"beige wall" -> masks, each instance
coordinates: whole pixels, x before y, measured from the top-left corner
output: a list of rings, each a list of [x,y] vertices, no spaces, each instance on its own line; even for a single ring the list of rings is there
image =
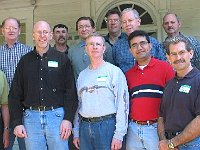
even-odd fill
[[[58,23],[64,23],[69,27],[69,31],[73,40],[76,35],[75,26],[76,20],[81,16],[91,16],[97,23],[97,30],[104,34],[107,30],[100,30],[101,21],[102,21],[107,11],[108,10],[120,4],[125,3],[134,3],[146,9],[151,15],[154,21],[154,24],[149,26],[143,26],[140,28],[149,31],[156,31],[158,40],[162,41],[166,36],[161,26],[162,22],[162,17],[169,9],[177,13],[183,25],[182,26],[181,31],[185,34],[194,36],[200,39],[200,30],[199,26],[200,22],[200,0],[137,0],[35,0],[0,0],[0,21],[9,16],[13,16],[19,19],[26,24],[27,28],[26,29],[27,36],[26,41],[27,44],[33,45],[31,35],[33,23],[39,20],[45,20],[49,22],[52,26]],[[73,41],[69,41],[70,44],[74,43]]]

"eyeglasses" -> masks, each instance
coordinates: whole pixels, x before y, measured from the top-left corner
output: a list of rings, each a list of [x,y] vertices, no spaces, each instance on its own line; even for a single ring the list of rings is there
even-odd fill
[[[92,28],[91,27],[90,25],[81,25],[79,26],[78,27],[79,31],[80,30]]]
[[[173,57],[181,56],[181,57],[185,55],[185,54],[189,52],[186,50],[182,50],[176,53],[174,52],[170,52],[170,56]]]
[[[118,19],[105,19],[106,23],[110,24],[113,23],[117,23],[121,21]]]
[[[138,49],[139,45],[142,47],[144,47],[149,43],[146,41],[140,41],[142,42],[132,44],[131,47],[132,48],[134,49]]]
[[[49,34],[51,32],[45,30],[41,31],[33,32],[40,36],[42,35],[46,35],[45,36]]]
[[[19,28],[17,27],[4,27],[4,30],[7,32],[12,31],[16,32]]]
[[[85,44],[88,46],[94,46],[92,47],[96,46],[99,47],[104,46],[104,44],[96,42],[97,43],[94,42],[89,43]]]

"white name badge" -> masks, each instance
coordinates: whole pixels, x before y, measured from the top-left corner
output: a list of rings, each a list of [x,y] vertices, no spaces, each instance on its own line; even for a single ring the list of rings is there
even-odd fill
[[[181,85],[180,89],[179,87],[179,92],[188,93],[189,93],[189,92],[191,88],[191,86],[187,85]]]
[[[54,61],[48,61],[48,67],[52,67],[57,68],[58,66],[58,62]]]
[[[105,82],[107,80],[107,76],[99,76],[98,78],[97,76],[97,81],[100,82]]]

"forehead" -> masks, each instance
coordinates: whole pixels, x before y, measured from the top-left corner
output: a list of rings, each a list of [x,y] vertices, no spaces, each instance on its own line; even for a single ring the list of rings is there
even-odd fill
[[[98,36],[91,36],[93,37],[89,37],[87,40],[87,42],[94,42],[103,43],[103,41],[102,37]]]
[[[175,15],[173,14],[169,14],[164,17],[164,22],[170,21],[173,20],[173,21],[177,21],[177,19]]]
[[[119,18],[119,15],[117,14],[112,14],[107,17],[108,19],[115,18]]]
[[[131,44],[136,43],[143,41],[147,41],[146,37],[144,36],[135,36],[137,37],[133,37],[130,42]]]
[[[11,25],[18,26],[18,24],[16,20],[14,19],[8,19],[5,21],[5,25],[3,26],[10,26]]]
[[[90,21],[88,20],[80,20],[78,23],[78,25],[91,25]]]
[[[129,19],[135,19],[135,16],[133,12],[131,11],[126,11],[128,12],[124,12],[121,17],[122,20]]]
[[[170,43],[169,48],[170,52],[176,52],[182,50],[186,50],[186,46],[184,42],[177,42],[179,43],[171,44]]]
[[[61,28],[58,27],[54,29],[54,33],[56,31],[67,31],[67,29],[65,28],[59,27]]]
[[[34,31],[45,30],[50,31],[51,29],[48,23],[44,22],[39,22],[37,23],[36,23],[34,27]]]

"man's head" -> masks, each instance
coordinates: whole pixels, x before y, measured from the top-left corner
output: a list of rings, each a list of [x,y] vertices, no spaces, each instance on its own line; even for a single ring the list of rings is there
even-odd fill
[[[151,57],[150,55],[150,51],[152,47],[152,45],[151,45],[149,37],[147,33],[141,30],[137,30],[133,32],[129,35],[128,40],[130,48],[130,50],[134,58],[138,61],[139,65],[142,65],[139,63],[143,62],[147,62],[145,61],[147,60]]]
[[[35,23],[33,29],[33,39],[35,43],[37,51],[38,50],[48,50],[50,42],[50,39],[51,41],[53,34],[52,36],[52,32],[49,24],[45,21],[39,21]]]
[[[68,27],[66,25],[62,24],[58,24],[54,26],[53,31],[53,39],[55,40],[55,44],[58,45],[65,45],[67,43],[68,35],[69,37],[68,32]]]
[[[139,28],[141,21],[139,14],[136,10],[131,8],[126,8],[128,9],[124,9],[121,13],[121,21],[123,30],[125,31],[128,36],[134,31],[139,29]]]
[[[188,69],[191,64],[191,62],[190,62],[193,56],[193,53],[192,46],[189,41],[185,37],[181,36],[177,36],[170,38],[166,40],[166,51],[168,60],[174,69],[178,72],[183,71]]]
[[[166,13],[164,17],[163,18],[163,27],[168,36],[169,37],[173,37],[179,35],[179,31],[181,26],[181,22],[179,20],[178,16],[176,14],[172,13],[168,13],[170,12]]]
[[[85,48],[88,55],[89,55],[90,59],[103,59],[103,55],[105,51],[106,47],[105,46],[105,41],[104,37],[99,34],[95,33],[93,33],[89,35],[86,40],[86,44]]]
[[[110,34],[119,33],[121,32],[121,24],[120,17],[120,13],[117,9],[113,9],[111,10],[110,10],[107,12],[105,20],[107,25],[107,28]]]
[[[5,41],[8,43],[17,41],[18,38],[20,34],[20,21],[15,18],[9,17],[10,18],[6,18],[4,21],[3,19],[2,26],[2,33],[5,38]]]
[[[95,24],[93,20],[89,17],[80,17],[76,22],[76,30],[79,36],[82,40],[86,40],[86,39],[91,33],[95,32]]]

